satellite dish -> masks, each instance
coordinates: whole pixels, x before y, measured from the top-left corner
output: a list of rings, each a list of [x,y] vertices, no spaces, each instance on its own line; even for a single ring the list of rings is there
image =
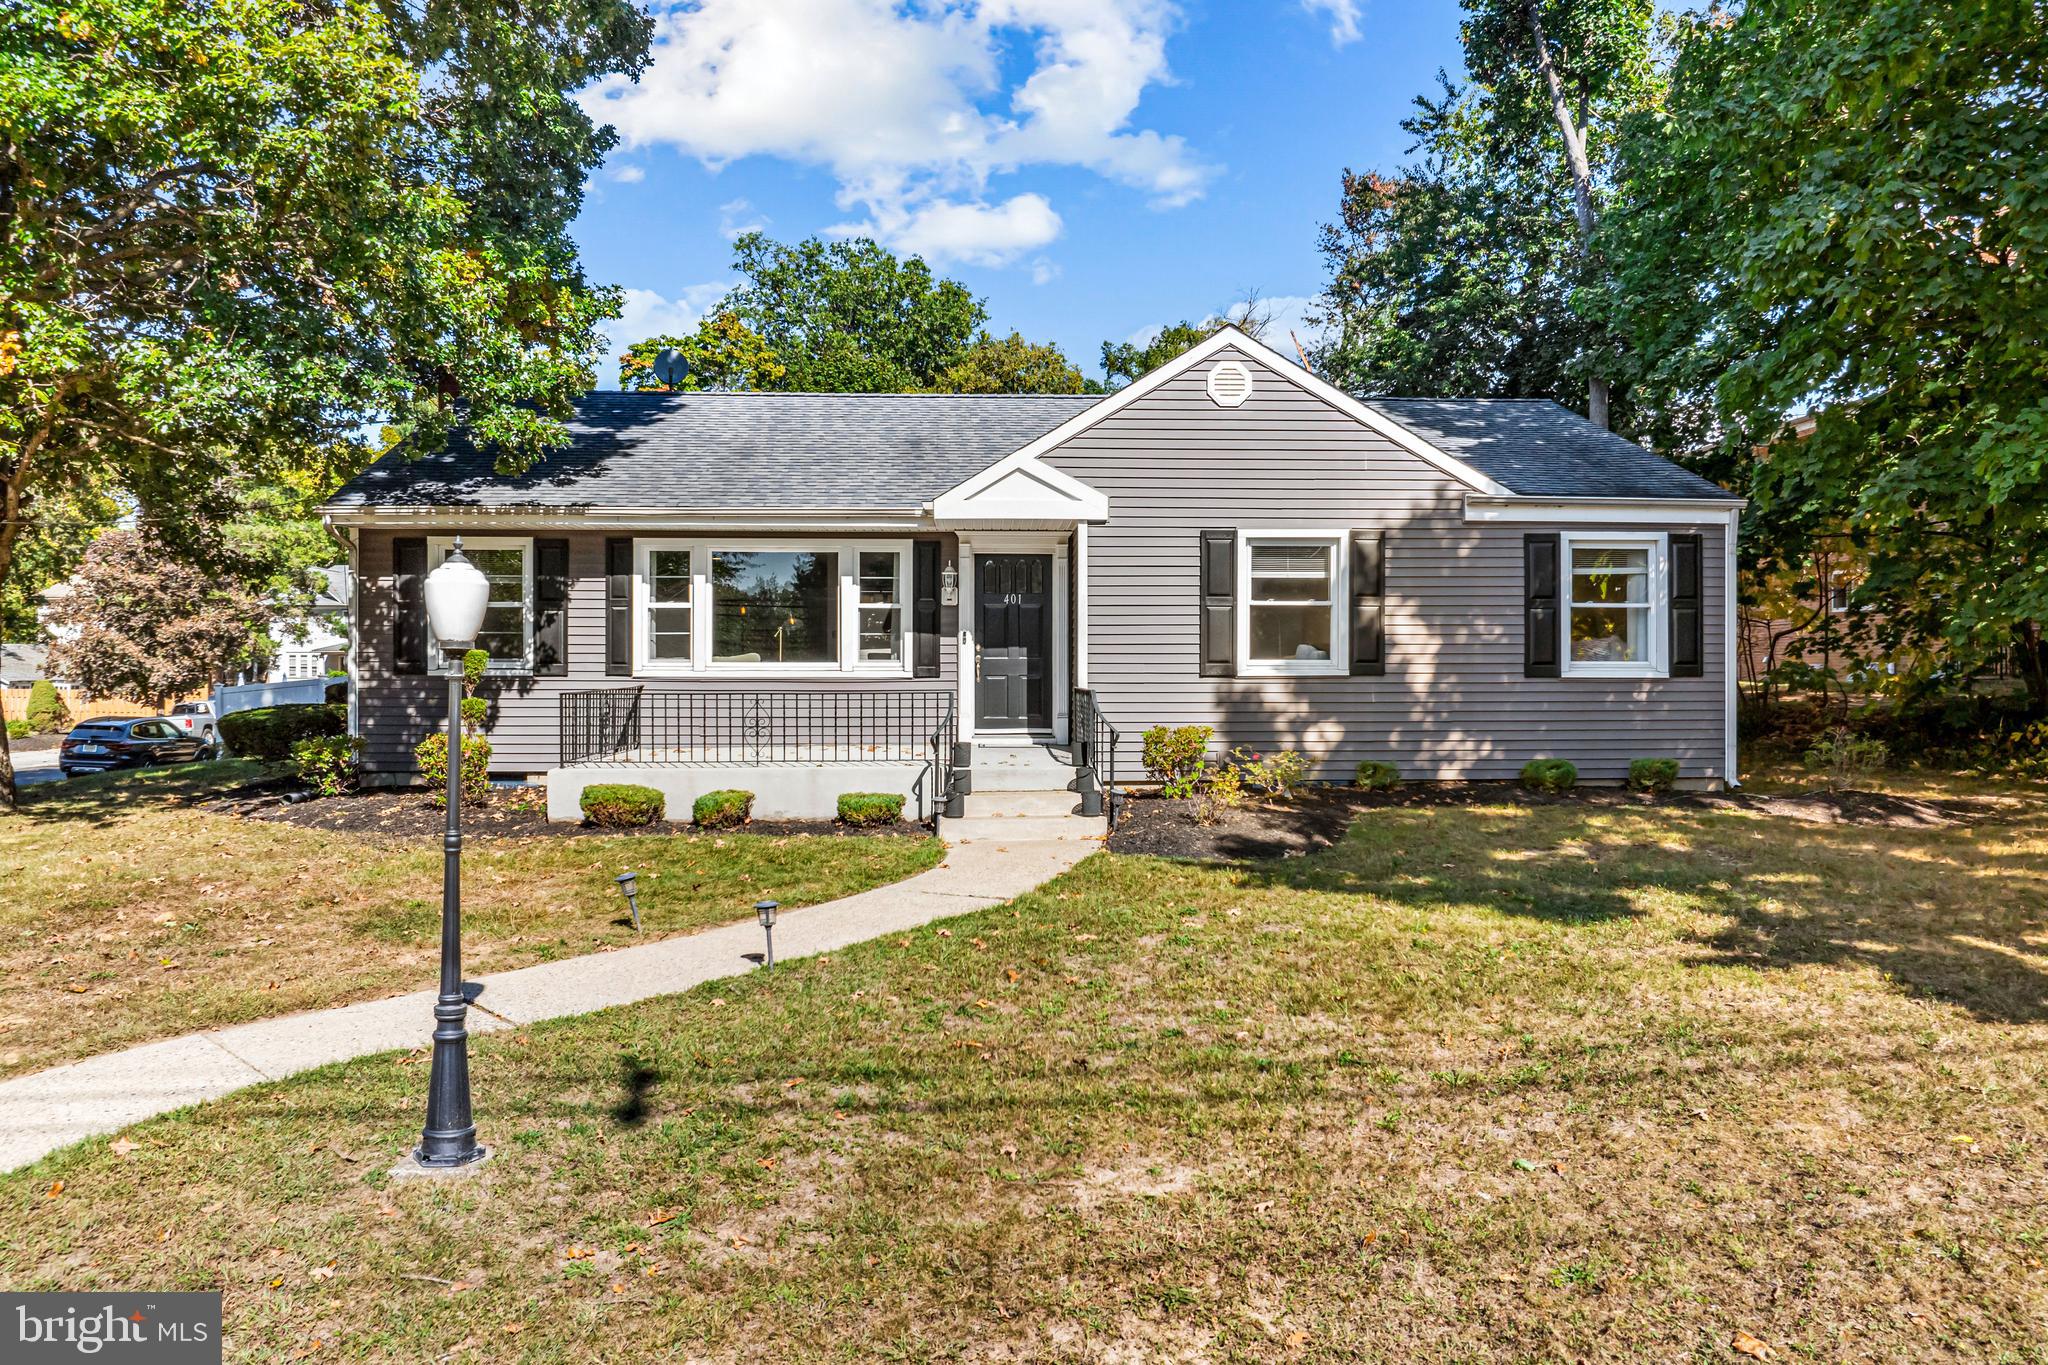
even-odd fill
[[[675,348],[664,348],[657,356],[653,365],[653,375],[663,385],[672,389],[680,388],[690,373],[690,366],[686,357]]]

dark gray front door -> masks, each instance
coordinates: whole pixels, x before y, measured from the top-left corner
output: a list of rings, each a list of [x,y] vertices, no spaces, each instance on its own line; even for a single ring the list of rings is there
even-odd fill
[[[980,728],[1049,730],[1051,723],[1051,596],[1052,558],[1048,555],[980,555],[976,559],[978,669],[979,673],[977,723]]]

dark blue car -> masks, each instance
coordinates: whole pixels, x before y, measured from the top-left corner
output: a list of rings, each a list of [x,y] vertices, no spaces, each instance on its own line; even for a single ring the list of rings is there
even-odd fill
[[[190,762],[202,757],[211,750],[208,742],[189,734],[170,721],[160,718],[111,718],[78,723],[67,733],[60,748],[59,763],[65,777],[154,764]]]

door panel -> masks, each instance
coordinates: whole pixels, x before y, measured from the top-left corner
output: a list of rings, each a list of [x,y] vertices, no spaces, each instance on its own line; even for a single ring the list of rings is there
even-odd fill
[[[978,670],[977,725],[983,728],[1050,729],[1051,720],[1051,555],[985,555],[976,557]]]

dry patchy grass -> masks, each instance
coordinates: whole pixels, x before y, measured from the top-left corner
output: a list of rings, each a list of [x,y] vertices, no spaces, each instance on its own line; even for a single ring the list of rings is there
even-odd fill
[[[168,1035],[432,986],[438,958],[441,858],[439,839],[398,842],[308,830],[196,809],[191,802],[262,771],[254,765],[233,763],[125,773],[42,790],[18,815],[0,817],[0,970],[11,988],[0,1004],[0,1076]],[[465,854],[465,967],[473,976],[746,918],[763,894],[794,905],[811,904],[902,878],[936,863],[941,850],[934,840],[734,837],[470,839]],[[641,873],[643,933],[637,940],[611,878],[629,867]]]
[[[413,1057],[351,1062],[85,1145],[0,1182],[0,1276],[10,1288],[224,1287],[234,1359],[460,1360],[1727,1360],[1739,1329],[1791,1359],[2048,1361],[2043,1068],[2048,812],[2029,802],[2002,823],[1928,829],[1816,826],[1741,811],[1520,804],[1376,812],[1324,855],[1216,868],[1102,854],[1021,901],[779,971],[475,1044],[479,1120],[501,1155],[471,1180],[394,1186],[382,1174],[416,1132],[426,1069]]]

